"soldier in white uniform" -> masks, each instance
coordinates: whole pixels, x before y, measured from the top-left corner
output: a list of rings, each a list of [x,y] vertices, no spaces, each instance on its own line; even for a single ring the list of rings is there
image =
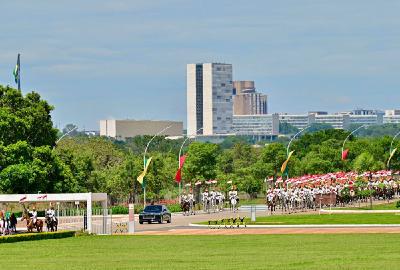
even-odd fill
[[[37,216],[37,212],[35,206],[32,208],[32,211],[29,211],[29,213],[31,216],[32,220],[32,224],[35,226],[36,226]]]

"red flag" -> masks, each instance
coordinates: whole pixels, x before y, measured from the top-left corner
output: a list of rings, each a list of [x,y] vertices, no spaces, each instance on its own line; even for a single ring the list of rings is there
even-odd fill
[[[342,154],[342,160],[346,160],[348,156],[349,150],[350,149],[347,149],[343,151]]]
[[[182,179],[181,174],[181,169],[180,167],[176,173],[175,178],[175,179],[177,183],[180,183]]]
[[[179,167],[182,168],[185,162],[187,155],[184,155],[180,157]]]
[[[185,162],[187,155],[184,155],[180,157],[179,162],[179,167],[177,173],[176,171],[175,179],[177,183],[180,183],[182,179],[181,172],[183,166]]]

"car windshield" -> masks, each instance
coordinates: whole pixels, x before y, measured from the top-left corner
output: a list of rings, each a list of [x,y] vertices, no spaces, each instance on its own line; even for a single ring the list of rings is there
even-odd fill
[[[151,206],[146,206],[144,210],[146,212],[161,212],[162,210],[162,206],[160,205],[149,205]]]

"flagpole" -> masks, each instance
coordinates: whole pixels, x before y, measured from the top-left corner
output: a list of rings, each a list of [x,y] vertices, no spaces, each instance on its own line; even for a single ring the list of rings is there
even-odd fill
[[[393,138],[391,142],[390,149],[390,157],[392,154],[393,148],[393,144],[395,140],[400,134],[400,132],[398,132]],[[390,163],[391,159],[389,159],[388,162],[388,168],[390,171]]]
[[[293,136],[289,143],[287,147],[287,159],[289,156],[289,152],[292,141],[299,135],[307,129],[311,127],[311,125],[307,125],[306,127],[302,129],[297,133]],[[289,178],[289,174],[287,170],[287,181]],[[288,186],[288,183],[287,184]]]
[[[143,157],[144,171],[146,167],[146,156],[148,148],[151,142],[158,136],[168,129],[172,127],[173,126],[167,126],[167,127],[160,131],[152,137],[148,143],[147,143]],[[145,179],[143,179],[143,184],[142,184],[144,195],[144,207],[146,207],[146,188]]]
[[[183,142],[180,148],[180,149],[178,157],[178,169],[181,169],[180,158],[181,160],[181,155],[183,148],[184,144],[190,139],[190,134]],[[179,203],[181,203],[181,182],[180,180],[179,185],[178,191],[179,197]],[[196,131],[194,136],[196,136],[199,131],[203,129],[203,127],[201,128]]]
[[[352,135],[356,132],[362,128],[369,126],[367,125],[363,125],[359,127],[351,132],[345,139],[342,146],[342,157],[343,155],[345,144],[350,137]]]

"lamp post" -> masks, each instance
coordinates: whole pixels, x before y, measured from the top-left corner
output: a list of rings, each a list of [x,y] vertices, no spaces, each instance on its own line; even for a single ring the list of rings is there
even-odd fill
[[[352,135],[356,132],[362,128],[367,127],[369,126],[367,125],[363,125],[359,127],[351,132],[345,139],[342,146],[342,152],[341,152],[343,155],[345,144],[350,137]]]
[[[289,142],[288,146],[287,147],[287,159],[289,156],[289,152],[291,144],[295,138],[307,129],[310,128],[311,125],[307,125],[306,127],[302,129],[292,137],[292,138]],[[288,173],[287,176],[288,178]]]
[[[311,127],[311,125],[308,125],[302,129],[292,137],[292,138],[289,142],[288,146],[287,147],[287,159],[289,156],[289,152],[292,141],[299,135],[307,129]],[[287,180],[290,179],[289,178],[289,174],[287,171]],[[287,190],[288,188],[288,183],[289,185],[288,180],[287,182],[286,185]],[[283,180],[283,176],[282,174],[282,178]],[[283,187],[283,182],[282,185]]]
[[[158,136],[168,129],[172,127],[173,126],[167,126],[167,127],[160,131],[150,139],[151,140],[147,143],[143,157],[144,169],[145,171],[146,163],[146,156],[148,148],[151,142]],[[143,180],[143,184],[144,200],[144,207],[146,207],[146,187],[145,180]]]
[[[393,144],[395,140],[400,134],[400,132],[398,132],[393,138],[391,142],[390,149],[390,155],[392,154],[393,148]],[[390,171],[390,161],[392,160],[389,160],[388,163],[388,168]]]
[[[76,126],[70,130],[66,133],[61,136],[55,143],[56,146],[60,140],[61,141],[64,137],[68,135],[79,127]]]
[[[178,169],[180,169],[180,164],[181,166],[180,161],[181,155],[183,148],[184,144],[191,138],[190,135],[183,141],[183,142],[180,148],[180,149],[178,157]],[[181,182],[179,182],[179,203],[181,203]],[[199,129],[195,132],[195,134],[196,136],[198,132],[203,129],[203,127]]]

